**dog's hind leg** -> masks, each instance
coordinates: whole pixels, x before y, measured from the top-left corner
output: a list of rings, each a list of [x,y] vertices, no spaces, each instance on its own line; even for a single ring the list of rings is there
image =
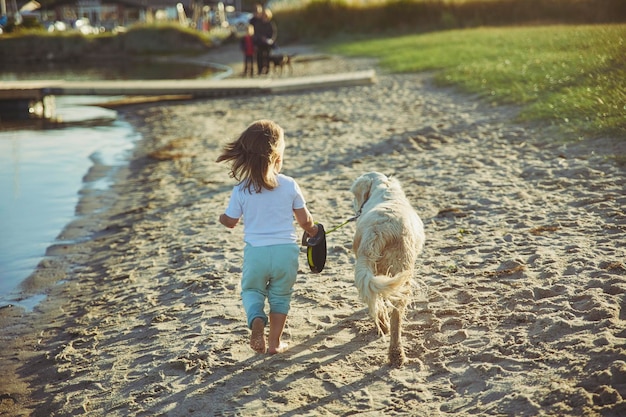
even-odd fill
[[[377,327],[381,333],[385,335],[389,334],[389,320],[388,313],[385,311],[381,311],[379,308],[378,312],[377,321]]]
[[[401,367],[404,363],[406,359],[402,343],[401,335],[403,315],[404,315],[404,306],[392,308],[391,316],[390,331],[389,361],[391,366],[397,367]]]

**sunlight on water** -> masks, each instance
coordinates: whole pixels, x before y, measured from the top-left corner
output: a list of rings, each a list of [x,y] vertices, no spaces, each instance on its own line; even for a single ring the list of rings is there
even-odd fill
[[[20,283],[31,274],[39,262],[43,259],[47,247],[54,242],[63,229],[74,217],[80,189],[84,187],[83,178],[95,161],[101,164],[114,167],[124,164],[138,136],[127,122],[116,120],[116,112],[98,107],[83,106],[87,99],[93,102],[94,98],[57,97],[57,115],[67,121],[99,119],[98,126],[68,127],[44,130],[26,130],[0,132],[0,255],[0,305],[16,302]],[[87,186],[94,188],[101,188],[110,186],[111,178],[103,178]]]

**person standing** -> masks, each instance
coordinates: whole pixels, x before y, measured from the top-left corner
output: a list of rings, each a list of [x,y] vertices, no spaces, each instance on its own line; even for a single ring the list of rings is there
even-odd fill
[[[262,24],[263,18],[263,5],[258,2],[255,6],[255,11],[253,15],[249,21],[249,23],[253,28],[254,32],[253,39],[255,50],[255,59],[258,64],[258,47],[259,41],[257,33],[260,33],[259,29]]]
[[[250,24],[256,29],[258,24],[262,21],[263,15],[263,7],[261,4],[257,3],[255,6],[255,12],[254,12],[252,17],[249,21],[249,25]]]
[[[255,44],[257,48],[257,60],[258,74],[260,75],[269,73],[269,55],[274,47],[277,34],[277,29],[275,24],[272,20],[273,15],[270,9],[265,8],[262,12],[261,20],[255,25]]]
[[[251,329],[250,346],[255,352],[272,354],[284,352],[288,347],[281,339],[290,307],[292,290],[297,278],[299,249],[293,217],[311,238],[318,234],[318,227],[314,222],[298,184],[293,178],[280,173],[283,165],[285,145],[283,128],[271,120],[258,120],[249,125],[238,138],[224,147],[216,162],[231,162],[230,176],[240,182],[233,188],[226,210],[219,218],[220,223],[228,228],[234,228],[243,216],[244,222],[244,252],[241,283],[241,295],[249,329]],[[266,346],[265,327],[269,321],[269,332]],[[269,318],[265,312],[265,301],[269,302]]]
[[[255,47],[253,38],[254,32],[254,28],[252,25],[248,25],[247,32],[241,39],[240,43],[240,47],[244,55],[244,64],[243,77],[247,76],[249,72],[250,77],[253,77],[254,73],[254,67]]]

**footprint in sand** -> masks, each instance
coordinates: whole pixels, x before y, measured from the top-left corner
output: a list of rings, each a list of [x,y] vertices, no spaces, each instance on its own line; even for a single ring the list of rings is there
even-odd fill
[[[451,317],[442,321],[436,318],[432,320],[431,332],[428,332],[425,337],[424,346],[430,349],[433,349],[443,345],[448,345],[460,343],[467,339],[467,333],[464,328],[463,321],[456,317]],[[446,312],[442,315],[451,315],[452,312]]]
[[[448,344],[453,344],[460,343],[467,339],[467,334],[463,327],[463,323],[460,319],[456,318],[452,318],[447,320],[442,324],[441,329],[442,333],[447,337]]]

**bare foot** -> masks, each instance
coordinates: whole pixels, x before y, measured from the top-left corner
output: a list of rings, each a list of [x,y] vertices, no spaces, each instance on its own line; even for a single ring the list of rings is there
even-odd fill
[[[250,345],[253,350],[259,353],[265,353],[266,349],[266,345],[264,332],[265,326],[263,319],[259,318],[255,318],[252,323],[252,331],[250,339]]]
[[[269,354],[274,354],[281,353],[285,352],[288,348],[288,344],[284,342],[280,342],[279,346],[276,348],[274,348],[270,347],[268,351]]]
[[[269,348],[268,353],[271,354],[281,353],[288,349],[288,344],[281,342],[281,338],[286,321],[288,315],[280,313],[270,313],[269,318],[269,332],[268,336],[269,344]]]

